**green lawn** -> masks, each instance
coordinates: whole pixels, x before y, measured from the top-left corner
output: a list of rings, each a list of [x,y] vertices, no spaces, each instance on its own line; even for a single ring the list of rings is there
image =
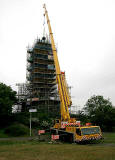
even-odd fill
[[[74,160],[115,160],[115,146],[100,146],[84,145],[66,144],[47,144],[37,143],[39,144],[33,143],[27,143],[25,144],[17,144],[1,145],[0,148],[0,160],[71,160],[69,159]]]
[[[62,144],[64,143],[56,144],[51,144],[44,142],[22,140],[24,141],[11,141],[13,140],[5,141],[0,141],[0,160],[115,160],[115,133],[105,133],[103,134],[105,138],[103,142],[104,143],[96,144],[83,145],[73,144]]]
[[[115,132],[109,132],[111,133],[107,132],[109,133],[103,133],[104,141],[104,143],[115,143]]]

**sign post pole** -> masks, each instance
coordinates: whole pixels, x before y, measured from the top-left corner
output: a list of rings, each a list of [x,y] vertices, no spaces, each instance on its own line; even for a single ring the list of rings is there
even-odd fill
[[[30,137],[31,135],[31,111],[30,113]]]
[[[31,112],[37,112],[37,109],[29,109],[30,115],[30,138],[31,136],[31,131],[32,127],[31,120]]]

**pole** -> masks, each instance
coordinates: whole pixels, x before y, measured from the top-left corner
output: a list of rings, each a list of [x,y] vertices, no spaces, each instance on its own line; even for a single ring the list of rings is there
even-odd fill
[[[30,113],[30,137],[31,135],[31,111]]]
[[[30,115],[30,137],[31,135],[32,125],[31,121],[32,117],[31,113],[33,112],[37,112],[37,109],[29,109]]]

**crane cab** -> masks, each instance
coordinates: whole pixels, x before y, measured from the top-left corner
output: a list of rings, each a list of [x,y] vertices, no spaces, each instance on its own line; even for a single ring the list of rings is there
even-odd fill
[[[101,130],[99,126],[84,126],[82,127],[66,127],[66,132],[73,132],[74,136],[74,142],[80,143],[81,142],[86,142],[94,140],[98,140],[102,139],[102,135]]]

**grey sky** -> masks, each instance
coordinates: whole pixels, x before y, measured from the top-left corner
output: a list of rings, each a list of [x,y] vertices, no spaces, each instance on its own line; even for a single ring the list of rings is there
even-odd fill
[[[26,48],[28,44],[32,45],[35,39],[40,36],[41,38],[43,31],[43,15],[44,11],[42,6],[45,1],[49,15],[54,36],[55,41],[58,48],[58,54],[60,65],[62,70],[66,72],[67,80],[69,85],[73,87],[71,91],[73,99],[73,104],[83,106],[86,102],[88,98],[95,94],[95,95],[99,94],[104,96],[105,98],[109,98],[115,106],[115,97],[114,99],[115,91],[115,25],[115,0],[70,0],[62,0],[54,1],[50,0],[46,1],[38,0],[0,0],[0,81],[12,86],[14,89],[16,83],[25,82],[26,78]]]

